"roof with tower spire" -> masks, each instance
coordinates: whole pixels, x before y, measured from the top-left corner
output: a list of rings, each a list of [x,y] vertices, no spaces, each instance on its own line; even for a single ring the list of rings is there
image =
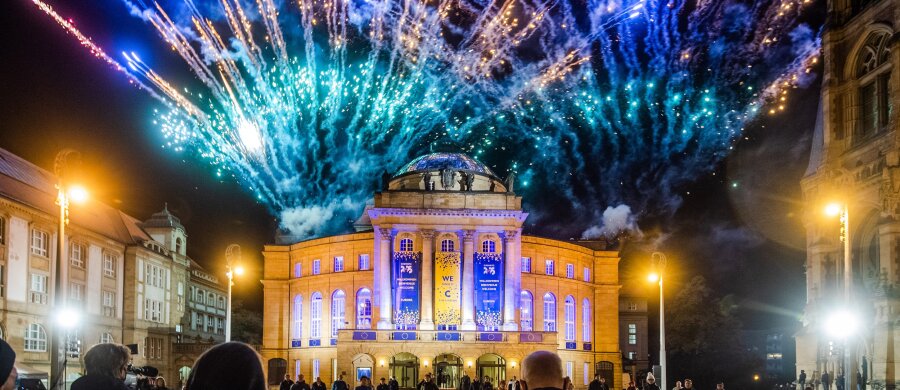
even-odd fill
[[[142,224],[144,228],[173,228],[185,230],[183,225],[181,224],[180,219],[175,216],[168,210],[167,203],[165,203],[163,210],[154,214]]]

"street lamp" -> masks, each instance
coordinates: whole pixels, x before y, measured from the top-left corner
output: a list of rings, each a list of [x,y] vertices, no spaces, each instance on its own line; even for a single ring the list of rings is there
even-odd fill
[[[660,380],[659,385],[661,389],[665,389],[666,377],[666,360],[665,337],[664,293],[663,276],[667,263],[667,259],[664,253],[660,252],[653,252],[651,255],[651,261],[654,271],[647,276],[650,282],[658,282],[660,295],[660,331],[660,349],[659,353],[660,357]]]
[[[80,153],[71,149],[64,149],[57,154],[54,164],[54,172],[57,177],[58,182],[56,187],[58,191],[56,203],[59,207],[59,221],[57,243],[57,256],[54,275],[55,280],[54,289],[53,306],[57,308],[61,307],[65,298],[65,285],[64,280],[68,280],[65,239],[65,228],[69,221],[69,205],[71,200],[80,203],[87,200],[88,194],[85,188],[69,181],[77,169],[81,159]],[[66,363],[66,353],[62,349],[66,346],[65,334],[62,330],[66,323],[51,324],[50,353],[50,389],[54,390],[66,387],[64,374]]]
[[[232,306],[232,288],[234,284],[233,281],[235,275],[241,275],[244,273],[244,269],[239,264],[241,257],[241,250],[239,245],[235,244],[231,244],[226,249],[226,266],[227,270],[226,274],[228,279],[228,292],[226,314],[225,337],[227,342],[231,342],[231,328]]]

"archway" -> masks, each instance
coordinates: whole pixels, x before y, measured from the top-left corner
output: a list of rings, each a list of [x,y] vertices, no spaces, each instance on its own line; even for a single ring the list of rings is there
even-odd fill
[[[614,363],[607,361],[602,361],[595,364],[595,375],[599,375],[602,378],[606,378],[611,384],[615,378],[613,377],[614,373]]]
[[[483,380],[486,375],[493,387],[496,388],[500,382],[505,380],[506,368],[506,364],[505,359],[498,355],[490,353],[480,356],[476,362],[476,370],[479,377]]]
[[[418,357],[409,353],[404,352],[393,356],[390,363],[390,370],[391,374],[398,382],[399,389],[404,390],[414,390],[416,386],[416,382],[418,377],[419,361]]]
[[[353,370],[355,383],[359,383],[361,378],[364,376],[370,379],[374,379],[373,376],[374,359],[370,356],[366,354],[359,354],[353,358],[352,362],[352,366]],[[378,380],[373,380],[373,383],[377,383]]]
[[[279,385],[287,372],[287,362],[285,359],[277,358],[273,358],[268,361],[268,381],[267,381],[269,385]]]
[[[459,382],[463,368],[463,361],[459,356],[452,354],[442,354],[434,358],[433,365],[436,384],[441,389],[457,389],[459,386]]]
[[[191,366],[184,365],[179,368],[177,372],[178,372],[178,383],[179,388],[185,384],[190,374],[191,370]]]

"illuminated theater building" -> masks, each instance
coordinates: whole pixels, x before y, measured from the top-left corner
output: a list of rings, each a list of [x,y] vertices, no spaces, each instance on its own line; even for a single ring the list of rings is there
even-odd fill
[[[521,199],[483,163],[457,153],[433,153],[415,159],[394,175],[357,222],[358,233],[319,238],[288,245],[270,245],[265,247],[263,356],[270,385],[277,385],[284,375],[305,374],[310,382],[318,375],[329,384],[342,371],[350,383],[363,374],[376,378],[394,376],[404,390],[411,388],[427,373],[433,373],[440,388],[456,388],[462,375],[490,377],[495,388],[500,381],[520,375],[520,361],[534,350],[555,350],[562,358],[564,371],[578,388],[585,388],[596,372],[620,387],[621,357],[618,334],[619,252],[590,243],[567,242],[520,234],[528,214],[521,209]]]

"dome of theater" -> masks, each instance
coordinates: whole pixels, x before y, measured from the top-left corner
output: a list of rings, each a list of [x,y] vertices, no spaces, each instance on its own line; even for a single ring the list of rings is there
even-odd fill
[[[452,152],[433,152],[418,157],[406,164],[393,175],[387,190],[459,191],[466,192],[508,192],[508,183],[500,179],[488,166],[465,154]]]
[[[437,170],[448,168],[458,170],[467,170],[497,177],[492,170],[484,164],[467,155],[460,153],[436,152],[417,157],[397,171],[394,176],[400,176],[408,173]]]

